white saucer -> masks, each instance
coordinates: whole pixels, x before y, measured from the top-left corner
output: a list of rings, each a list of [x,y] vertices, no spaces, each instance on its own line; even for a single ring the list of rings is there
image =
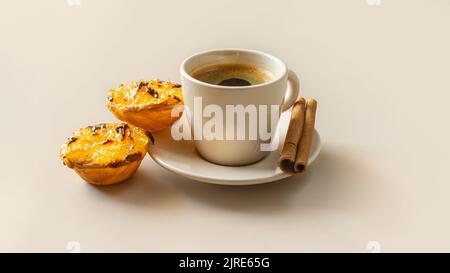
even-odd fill
[[[290,176],[279,169],[277,165],[277,160],[282,148],[290,117],[290,110],[282,114],[279,122],[277,134],[280,133],[281,140],[278,150],[273,151],[260,161],[250,165],[234,167],[218,165],[205,160],[196,152],[193,141],[174,141],[170,134],[170,129],[154,133],[153,135],[156,141],[155,145],[150,145],[149,153],[155,162],[168,170],[191,179],[209,183],[227,185],[249,185],[265,183],[279,180]],[[313,163],[320,151],[321,141],[317,129],[314,133],[310,155],[309,164]]]

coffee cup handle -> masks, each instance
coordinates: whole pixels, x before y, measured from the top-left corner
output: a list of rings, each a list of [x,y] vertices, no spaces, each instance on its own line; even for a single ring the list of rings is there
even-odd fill
[[[298,76],[297,77],[296,73],[289,69],[288,74],[288,88],[286,92],[283,104],[282,111],[283,112],[291,108],[291,107],[295,102],[299,94],[299,88],[300,88]]]

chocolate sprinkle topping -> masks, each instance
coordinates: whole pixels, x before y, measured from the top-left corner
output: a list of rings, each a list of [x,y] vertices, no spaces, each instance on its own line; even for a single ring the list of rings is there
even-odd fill
[[[148,87],[147,86],[148,83],[144,82],[140,82],[139,87],[138,85],[137,91],[138,91],[144,86]]]
[[[125,131],[129,128],[127,124],[122,124],[124,125],[121,125],[116,128],[116,132],[121,134],[122,135],[122,139],[124,139],[126,131],[125,133]]]
[[[95,135],[96,133],[97,126],[90,126],[92,133],[92,135]]]
[[[116,128],[116,132],[122,134],[123,137],[123,128],[124,130],[123,126],[120,126]]]
[[[146,93],[147,92],[152,96],[155,98],[158,98],[158,94],[159,93],[147,85],[150,83],[146,82],[140,82],[139,86],[138,86],[136,91],[142,90],[140,89],[143,87],[147,88],[146,89]]]
[[[157,91],[156,91],[153,89],[147,86],[147,92],[155,98],[158,98],[158,94]]]
[[[106,124],[104,123],[100,124],[99,125],[99,129],[102,130],[106,128]]]
[[[181,100],[178,96],[174,95],[173,94],[173,98],[178,101],[180,102]]]
[[[68,140],[68,144],[70,144],[78,139],[75,137],[70,137]]]
[[[179,88],[183,86],[180,84],[175,84],[174,83],[173,88]]]
[[[148,137],[153,145],[155,144],[155,140],[153,136],[150,132],[146,132],[147,137]]]
[[[111,102],[113,101],[113,100],[112,96],[108,95],[107,100]]]

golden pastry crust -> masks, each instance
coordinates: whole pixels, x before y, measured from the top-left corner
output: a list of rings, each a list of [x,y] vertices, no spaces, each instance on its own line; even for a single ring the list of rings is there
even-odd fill
[[[60,156],[66,166],[73,169],[85,180],[90,183],[98,185],[109,185],[118,183],[123,181],[130,177],[137,169],[148,150],[149,141],[149,137],[143,129],[123,123],[121,124],[100,124],[83,128],[76,131],[73,134],[61,147]]]
[[[150,132],[154,132],[171,126],[174,122],[180,118],[182,111],[179,111],[179,115],[172,116],[172,108],[183,105],[183,99],[181,85],[162,81],[157,79],[149,81],[136,81],[129,84],[121,84],[120,86],[109,91],[106,103],[111,112],[119,119],[144,129]]]

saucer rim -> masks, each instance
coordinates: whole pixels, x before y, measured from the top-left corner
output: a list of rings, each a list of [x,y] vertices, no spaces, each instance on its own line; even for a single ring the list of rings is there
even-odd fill
[[[268,176],[246,179],[226,179],[228,178],[220,179],[212,178],[212,177],[190,172],[183,169],[180,169],[172,165],[168,164],[154,156],[149,149],[148,153],[153,160],[155,162],[160,166],[169,171],[181,176],[200,182],[221,185],[227,185],[240,186],[261,184],[273,182],[289,177],[295,174],[280,173],[272,176]],[[316,150],[314,150],[309,160],[309,164],[313,163],[320,153],[321,147],[321,138],[319,132],[314,128],[314,138],[318,138],[316,140],[318,145]],[[224,167],[233,169],[236,168],[245,168],[245,166],[222,166]],[[211,164],[215,164],[206,160],[202,158],[202,159]],[[198,158],[201,156],[197,154]],[[258,162],[254,163],[258,165]]]

